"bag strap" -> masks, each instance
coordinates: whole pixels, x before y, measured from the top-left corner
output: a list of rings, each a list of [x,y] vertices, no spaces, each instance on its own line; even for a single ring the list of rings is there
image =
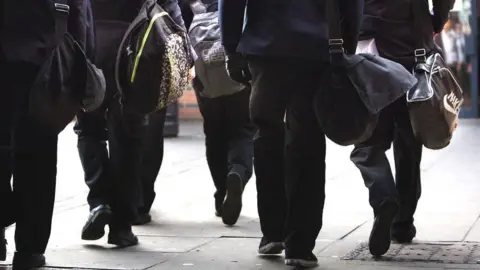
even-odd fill
[[[330,62],[335,62],[335,60],[343,57],[345,51],[343,46],[344,42],[342,35],[341,21],[340,10],[338,2],[340,0],[326,0],[326,16],[328,25],[329,33],[329,38],[328,42],[330,58]]]
[[[54,46],[56,47],[62,40],[64,36],[64,35],[68,30],[68,19],[70,12],[70,8],[67,0],[58,0],[54,1],[54,13],[55,31]]]
[[[425,47],[426,41],[423,34],[423,30],[427,21],[425,20],[426,16],[424,15],[429,14],[429,4],[427,0],[412,0],[411,5],[413,17],[413,30],[412,28],[413,33],[419,33],[415,38],[415,43],[416,49],[414,50],[415,62],[418,63],[425,63],[427,59],[427,52]]]

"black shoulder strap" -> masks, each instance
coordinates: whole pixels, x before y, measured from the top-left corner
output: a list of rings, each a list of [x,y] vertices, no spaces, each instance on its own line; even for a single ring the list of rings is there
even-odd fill
[[[70,8],[67,0],[55,0],[57,1],[53,1],[54,5],[54,10],[55,32],[55,38],[54,42],[55,46],[60,43],[64,36],[64,35],[68,30],[68,19],[70,12]]]
[[[343,56],[344,52],[344,48],[343,45],[344,43],[342,35],[341,21],[340,10],[338,2],[340,0],[327,0],[325,9],[329,32],[329,41],[328,39],[330,57],[331,62],[336,58]]]
[[[415,38],[415,43],[416,48],[414,52],[415,60],[417,62],[426,62],[426,49],[425,47],[426,41],[424,38],[424,34],[423,29],[425,29],[425,23],[431,24],[431,22],[424,21],[426,17],[427,18],[426,14],[430,14],[428,0],[412,0],[411,5],[413,17],[413,30],[412,28],[413,33],[419,33]]]

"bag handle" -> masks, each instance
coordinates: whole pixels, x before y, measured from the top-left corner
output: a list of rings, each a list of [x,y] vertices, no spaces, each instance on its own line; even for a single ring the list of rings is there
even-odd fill
[[[337,60],[342,59],[345,51],[344,48],[344,41],[342,35],[340,8],[338,2],[340,0],[326,0],[326,15],[329,32],[328,47],[329,45],[330,62],[333,63]]]
[[[411,0],[411,6],[413,17],[413,30],[412,28],[413,33],[419,33],[415,38],[415,43],[416,49],[414,50],[415,62],[418,63],[425,63],[427,59],[427,51],[425,47],[426,41],[424,38],[423,31],[426,22],[425,18],[425,14],[430,14],[428,1],[424,0]]]

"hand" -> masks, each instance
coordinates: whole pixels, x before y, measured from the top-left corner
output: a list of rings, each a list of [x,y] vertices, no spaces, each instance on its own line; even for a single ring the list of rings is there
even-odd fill
[[[189,81],[192,81],[193,79],[196,75],[195,71],[195,67],[194,67],[190,69],[189,74]]]
[[[247,85],[249,84],[252,78],[248,65],[248,63],[244,57],[239,53],[236,53],[232,54],[227,54],[226,57],[226,66],[229,77],[233,80],[242,84]]]

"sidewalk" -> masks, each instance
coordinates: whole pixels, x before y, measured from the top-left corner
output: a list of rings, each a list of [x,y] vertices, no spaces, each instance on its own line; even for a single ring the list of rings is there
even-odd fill
[[[257,256],[256,252],[261,236],[256,208],[256,191],[254,178],[245,190],[243,213],[236,227],[229,228],[224,226],[220,220],[214,216],[213,187],[204,156],[204,140],[200,122],[186,122],[181,125],[180,138],[166,139],[164,163],[156,185],[157,195],[153,213],[154,222],[148,226],[134,228],[141,241],[140,246],[118,251],[106,244],[106,238],[93,243],[80,241],[81,229],[88,215],[86,200],[87,189],[83,181],[83,174],[76,147],[76,138],[70,126],[60,137],[59,150],[57,200],[51,239],[46,256],[50,269],[129,269],[170,270],[181,269],[222,270],[251,270],[291,269],[283,265],[283,257],[265,259]],[[321,269],[397,270],[404,269],[480,269],[480,154],[480,120],[462,120],[451,147],[437,152],[425,150],[423,165],[423,193],[416,216],[417,244],[409,247],[393,246],[385,260],[373,262],[363,244],[368,238],[373,215],[367,200],[367,191],[357,170],[349,160],[350,147],[340,147],[329,142],[327,154],[327,196],[324,217],[324,225],[317,242],[316,253],[319,257]],[[9,242],[13,243],[13,227],[7,231]],[[15,250],[12,243],[9,248],[10,253]],[[0,270],[10,268],[0,265]]]

